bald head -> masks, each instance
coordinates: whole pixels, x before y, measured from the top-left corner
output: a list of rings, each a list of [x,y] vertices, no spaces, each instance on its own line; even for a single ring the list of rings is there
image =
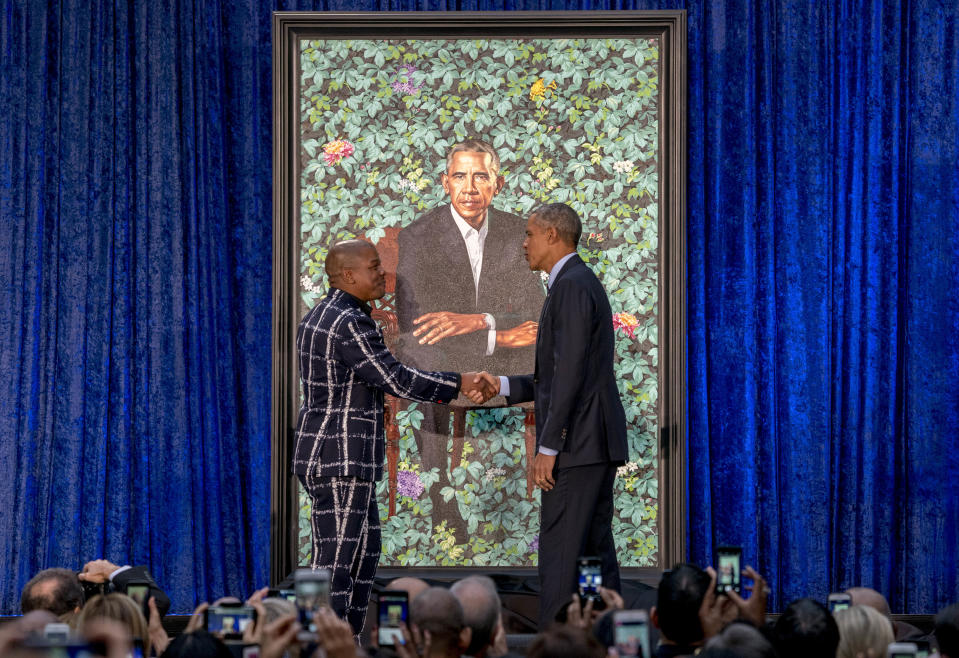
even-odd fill
[[[408,595],[410,601],[430,587],[428,583],[421,579],[412,577],[400,577],[390,582],[384,589],[392,591],[405,591]]]
[[[883,595],[874,589],[865,587],[854,587],[846,590],[846,593],[850,595],[852,604],[867,606],[876,610],[888,618],[892,615],[887,601]]]
[[[363,301],[369,301],[381,298],[385,293],[385,274],[376,248],[370,243],[357,239],[336,242],[331,248],[325,260],[325,267],[330,286],[344,291]]]
[[[463,611],[455,596],[446,589],[438,587],[430,587],[418,595],[410,604],[410,623],[423,631],[429,631],[432,639],[431,655],[457,655],[470,644],[471,630],[465,625]]]
[[[494,583],[490,578],[483,576],[470,576],[454,583],[450,589],[451,593],[457,598],[463,609],[465,623],[472,631],[471,642],[465,653],[472,656],[483,656],[494,640],[496,630],[501,621],[501,603]]]
[[[377,251],[370,243],[356,238],[335,243],[330,249],[325,260],[325,271],[331,283],[343,275],[344,270],[354,268],[357,261],[368,255],[370,251]]]

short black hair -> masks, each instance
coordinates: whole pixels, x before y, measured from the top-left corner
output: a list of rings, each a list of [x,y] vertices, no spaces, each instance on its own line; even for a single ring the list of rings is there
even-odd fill
[[[941,653],[951,658],[959,657],[959,604],[954,604],[941,610],[937,615],[935,619],[935,623],[934,634]]]
[[[533,210],[530,214],[538,222],[554,228],[560,238],[567,244],[575,248],[578,244],[582,234],[582,223],[578,214],[573,208],[564,203],[552,203],[542,205]]]
[[[527,649],[526,654],[527,658],[604,658],[607,654],[606,648],[590,633],[578,628],[565,625],[555,624],[537,635]]]
[[[836,654],[840,639],[839,629],[832,614],[819,602],[809,598],[803,598],[789,604],[774,626],[772,638],[780,658],[833,658]]]
[[[28,581],[22,590],[20,604],[22,614],[37,610],[47,610],[58,616],[71,612],[82,606],[84,601],[84,592],[76,572],[63,568],[49,568],[39,572]],[[51,581],[55,581],[52,591],[45,587],[43,593],[36,591],[39,585]]]
[[[657,595],[657,615],[659,628],[664,637],[680,645],[690,645],[703,639],[703,633],[699,617],[699,610],[710,584],[710,577],[705,571],[694,565],[684,563],[676,565],[672,570],[664,573],[659,585]]]

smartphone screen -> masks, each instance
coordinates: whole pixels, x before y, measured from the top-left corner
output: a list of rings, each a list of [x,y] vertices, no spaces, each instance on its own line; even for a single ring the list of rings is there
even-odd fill
[[[841,593],[831,593],[828,598],[828,609],[833,613],[842,610],[848,609],[851,605],[851,597],[849,594]]]
[[[913,640],[913,642],[916,646],[917,650],[916,654],[917,658],[929,658],[931,654],[931,643],[926,640]]]
[[[731,591],[735,591],[737,594],[741,594],[741,556],[742,550],[738,547],[720,547],[716,549],[717,559],[717,570],[716,593],[719,594]]]
[[[399,623],[408,621],[408,594],[404,592],[383,591],[379,596],[378,613],[378,642],[380,646],[393,646],[397,644],[402,644],[402,631]]]
[[[302,627],[310,633],[315,633],[316,629],[313,619],[313,614],[322,607],[329,605],[330,578],[329,571],[325,570],[297,569],[294,575],[294,585],[295,601],[299,614],[299,621]]]
[[[644,610],[623,610],[614,612],[614,640],[619,658],[650,658],[648,618]]]
[[[581,557],[578,561],[578,588],[580,596],[585,600],[589,599],[600,600],[599,589],[602,585],[601,560],[597,557]]]
[[[206,610],[206,631],[225,637],[239,637],[249,625],[255,621],[255,609],[250,606],[212,606]]]

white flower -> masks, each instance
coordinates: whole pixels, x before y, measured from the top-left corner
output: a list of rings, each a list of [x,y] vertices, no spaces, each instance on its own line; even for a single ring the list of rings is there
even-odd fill
[[[626,477],[629,473],[637,471],[639,469],[638,465],[634,462],[628,462],[617,469],[617,477]]]
[[[505,476],[505,469],[496,467],[487,469],[484,475],[484,480],[489,482],[498,477]]]
[[[416,185],[408,179],[404,178],[400,181],[398,186],[400,190],[412,190],[416,189]]]
[[[621,161],[618,161],[613,164],[613,171],[620,173],[628,173],[632,171],[634,167],[634,162],[630,160],[625,160]]]
[[[313,282],[309,276],[305,274],[301,276],[300,282],[303,289],[309,292],[320,293],[321,291]]]
[[[549,273],[544,271],[540,271],[540,276],[544,284],[548,284],[549,282]]]

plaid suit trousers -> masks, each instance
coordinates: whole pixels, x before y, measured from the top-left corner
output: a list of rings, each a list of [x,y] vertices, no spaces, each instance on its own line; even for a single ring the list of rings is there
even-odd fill
[[[363,628],[374,578],[381,550],[380,522],[376,494],[376,482],[350,477],[318,477],[309,475],[299,477],[311,499],[312,558],[311,565],[312,569],[324,568],[331,571],[330,604],[338,616],[348,621],[358,637]]]

